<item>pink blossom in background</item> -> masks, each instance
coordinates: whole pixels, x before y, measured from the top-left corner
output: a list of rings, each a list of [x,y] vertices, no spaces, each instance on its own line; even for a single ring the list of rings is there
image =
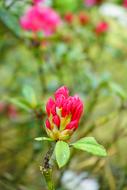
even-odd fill
[[[0,102],[0,114],[4,114],[4,115],[9,117],[11,119],[15,119],[18,115],[18,111],[16,107],[14,105],[5,103],[6,102]]]
[[[108,22],[102,21],[98,23],[95,28],[95,33],[98,35],[102,34],[108,31],[109,27],[109,24],[107,23]]]
[[[42,2],[44,0],[33,0],[33,3],[36,4]]]
[[[46,1],[44,0],[33,0],[33,4],[37,4],[44,3]]]
[[[126,9],[127,7],[127,0],[123,0],[123,5]]]
[[[100,2],[101,4],[103,0],[84,0],[85,5],[89,7],[100,4]]]
[[[96,4],[96,0],[85,0],[84,2],[86,6],[90,7]]]
[[[9,118],[14,119],[18,116],[18,112],[16,107],[15,106],[10,104],[11,105],[8,105],[7,109],[7,113],[9,117]]]
[[[68,12],[64,15],[64,19],[67,23],[71,24],[74,20],[74,14],[70,12]]]
[[[34,32],[44,32],[45,35],[48,36],[54,33],[59,25],[60,25],[61,21],[60,17],[57,12],[55,12],[52,8],[43,6],[40,6],[37,4],[28,9],[24,15],[20,18],[20,24],[23,29],[26,30]]]

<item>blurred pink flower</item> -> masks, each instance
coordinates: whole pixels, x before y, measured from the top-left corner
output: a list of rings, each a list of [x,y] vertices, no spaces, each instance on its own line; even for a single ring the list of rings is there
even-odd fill
[[[10,104],[7,106],[7,113],[9,117],[9,118],[14,119],[17,117],[18,113],[17,109],[14,105]]]
[[[126,9],[127,7],[127,0],[123,0],[123,5]]]
[[[93,6],[97,4],[99,4],[104,0],[84,0],[85,5],[89,7]]]
[[[88,7],[95,5],[96,4],[96,0],[85,0],[84,2],[86,6],[90,6]]]
[[[103,21],[102,21],[98,23],[95,28],[95,32],[98,36],[99,35],[103,34],[108,31],[109,27],[109,24],[107,22]]]
[[[38,5],[39,4],[36,4],[28,9],[24,15],[20,18],[20,23],[21,27],[25,30],[28,30],[34,32],[44,32],[45,35],[48,36],[54,33],[59,25],[60,25],[61,21],[60,17],[52,8]]]
[[[64,19],[67,23],[71,24],[74,20],[74,14],[72,12],[68,12],[64,15]]]
[[[35,4],[40,3],[45,1],[43,0],[33,0],[34,5]]]

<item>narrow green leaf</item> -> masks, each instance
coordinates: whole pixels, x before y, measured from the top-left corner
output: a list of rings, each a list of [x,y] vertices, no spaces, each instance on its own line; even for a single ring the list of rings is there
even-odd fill
[[[30,111],[31,109],[30,105],[22,99],[18,98],[20,99],[16,98],[9,98],[8,101],[12,103],[13,104],[14,104],[19,107],[27,111]]]
[[[37,137],[33,140],[40,141],[55,141],[53,139],[46,137]]]
[[[121,98],[123,99],[127,99],[127,94],[121,86],[113,82],[112,81],[109,85],[112,91]]]
[[[22,92],[23,90],[23,94],[26,99],[31,105],[32,107],[36,107],[37,106],[37,102],[36,95],[33,88],[29,86],[26,85],[24,86]]]
[[[56,160],[60,169],[62,167],[68,162],[70,155],[70,151],[69,146],[66,142],[62,141],[58,141],[56,144],[55,149]]]
[[[104,147],[98,143],[97,142],[94,137],[87,137],[83,138],[72,144],[71,145],[75,148],[81,150],[86,151],[94,155],[101,156],[105,156],[107,155],[106,151]]]

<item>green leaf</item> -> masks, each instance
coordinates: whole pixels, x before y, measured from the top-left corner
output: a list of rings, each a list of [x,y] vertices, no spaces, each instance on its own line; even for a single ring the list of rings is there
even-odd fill
[[[70,155],[70,151],[69,146],[66,142],[62,141],[58,141],[56,144],[55,149],[56,160],[60,169],[62,167],[68,162]]]
[[[7,28],[11,31],[18,37],[22,36],[21,35],[21,28],[20,28],[18,19],[16,19],[16,17],[9,12],[10,11],[5,9],[1,7],[0,8],[0,19]]]
[[[53,139],[46,137],[37,137],[33,140],[40,141],[55,141]]]
[[[106,151],[104,147],[98,143],[97,142],[94,137],[87,137],[83,138],[72,144],[71,145],[75,148],[81,150],[86,151],[94,155],[101,156],[105,156],[107,155]]]
[[[54,0],[54,5],[53,5],[56,9],[62,13],[73,11],[77,8],[77,1],[75,0],[66,0],[62,1],[58,0]]]
[[[30,111],[31,109],[30,105],[23,99],[18,98],[20,99],[15,98],[11,98],[7,100],[12,103],[13,104],[14,104],[19,107],[27,111]]]
[[[29,103],[30,103],[33,108],[35,108],[37,106],[37,102],[36,95],[32,87],[26,85],[24,86],[22,91],[24,96]]]
[[[111,82],[109,85],[110,89],[117,95],[121,98],[123,99],[127,99],[127,94],[120,85],[119,85],[115,83]]]

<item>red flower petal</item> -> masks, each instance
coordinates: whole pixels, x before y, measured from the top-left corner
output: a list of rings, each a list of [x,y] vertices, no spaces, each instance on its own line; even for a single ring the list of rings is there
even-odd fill
[[[55,93],[55,97],[56,99],[60,97],[68,98],[69,94],[69,91],[67,87],[65,86],[63,86],[59,88]]]
[[[46,120],[45,124],[46,122],[46,127],[51,130],[51,126],[49,120],[47,118]]]

